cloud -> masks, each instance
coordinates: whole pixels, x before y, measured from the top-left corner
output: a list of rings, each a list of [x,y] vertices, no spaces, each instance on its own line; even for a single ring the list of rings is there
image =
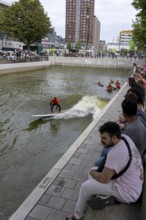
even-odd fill
[[[41,3],[44,7],[46,13],[47,11],[49,18],[50,16],[51,23],[54,28],[55,26],[55,29],[58,35],[60,35],[64,37],[65,35],[65,17],[66,1],[64,0],[40,0]]]
[[[134,0],[95,0],[95,14],[101,23],[101,39],[106,41],[109,42],[113,41],[113,38],[116,39],[120,31],[123,30],[131,29],[132,27],[132,20],[135,20],[135,16],[137,12],[133,7],[131,4]],[[57,33],[57,35],[65,36],[65,22],[66,4],[66,0],[40,0],[40,1],[44,8],[45,12],[47,12],[50,18],[52,25],[55,29]],[[12,2],[12,0],[7,0],[8,3]]]
[[[131,4],[134,1],[130,0],[116,0],[118,1],[112,0],[108,0],[110,1],[104,0],[97,0],[95,6],[95,15],[97,16],[101,23],[101,39],[106,40],[111,42],[114,39],[112,38],[117,39],[117,37],[120,31],[123,30],[132,29],[132,20],[134,20],[137,12],[136,11]]]

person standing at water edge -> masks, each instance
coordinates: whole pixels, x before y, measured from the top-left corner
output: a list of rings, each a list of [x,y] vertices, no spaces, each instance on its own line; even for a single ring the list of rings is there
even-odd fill
[[[53,107],[56,106],[56,110],[59,109],[59,114],[61,111],[61,106],[59,104],[59,100],[55,97],[51,100],[50,104],[51,108],[51,112],[53,113]]]
[[[133,77],[135,77],[137,73],[137,64],[135,63],[133,63],[133,65],[131,73]]]

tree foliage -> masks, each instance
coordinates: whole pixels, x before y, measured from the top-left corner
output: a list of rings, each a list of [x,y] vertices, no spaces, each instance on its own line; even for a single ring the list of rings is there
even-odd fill
[[[72,49],[72,44],[69,42],[67,45],[67,49]]]
[[[0,8],[0,34],[1,36],[4,32],[4,27],[3,29],[4,25],[3,27],[4,16],[4,12],[2,8]]]
[[[134,0],[132,4],[135,8],[136,9],[138,10],[138,14],[136,15],[136,19],[134,23],[133,24],[133,39],[135,44],[138,48],[139,49],[141,50],[146,49],[146,1],[144,0]]]
[[[133,3],[132,4],[135,8],[136,9],[139,11],[137,15],[138,16],[143,16],[141,15],[145,14],[146,10],[146,1],[144,0],[133,0]]]
[[[81,49],[81,46],[80,39],[78,39],[75,46],[77,49]]]
[[[127,56],[128,50],[124,48],[121,48],[121,54],[125,56],[126,54]]]
[[[135,23],[134,21],[133,28],[134,28],[133,31],[133,39],[135,43],[135,44],[138,48],[140,50],[146,49],[146,21],[142,21],[142,19],[138,18],[137,18]]]
[[[31,44],[41,41],[42,38],[46,36],[49,31],[51,25],[50,20],[50,19],[44,11],[43,7],[39,1],[40,0],[19,0],[19,2],[16,2],[9,7],[5,9],[5,17],[4,22],[5,32],[6,32],[8,36],[19,39],[20,42],[22,42],[28,46],[28,48],[29,48]]]

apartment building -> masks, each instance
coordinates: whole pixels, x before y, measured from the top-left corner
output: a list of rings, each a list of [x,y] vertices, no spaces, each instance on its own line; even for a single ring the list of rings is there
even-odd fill
[[[122,46],[125,45],[126,46],[126,49],[130,49],[130,41],[132,40],[133,32],[132,30],[122,30],[119,34],[119,50],[120,52],[121,48],[125,48],[125,47]]]
[[[133,31],[131,30],[122,30],[119,35],[119,41],[120,43],[124,43],[129,45],[129,44],[131,40],[133,35]]]
[[[66,43],[69,43],[76,44],[79,40],[83,48],[88,49],[89,49],[93,46],[94,38],[94,14],[95,4],[95,0],[66,0],[66,30],[65,39]]]
[[[94,20],[93,31],[93,44],[94,50],[97,50],[95,51],[99,50],[99,46],[100,36],[100,22],[96,16],[94,16]]]

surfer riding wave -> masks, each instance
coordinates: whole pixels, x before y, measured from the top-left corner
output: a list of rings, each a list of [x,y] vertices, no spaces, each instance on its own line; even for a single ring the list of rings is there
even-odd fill
[[[51,100],[50,104],[51,108],[51,113],[53,113],[53,109],[55,105],[56,106],[56,110],[59,109],[59,114],[61,111],[61,107],[59,103],[59,99],[58,101],[57,97],[55,97]]]

